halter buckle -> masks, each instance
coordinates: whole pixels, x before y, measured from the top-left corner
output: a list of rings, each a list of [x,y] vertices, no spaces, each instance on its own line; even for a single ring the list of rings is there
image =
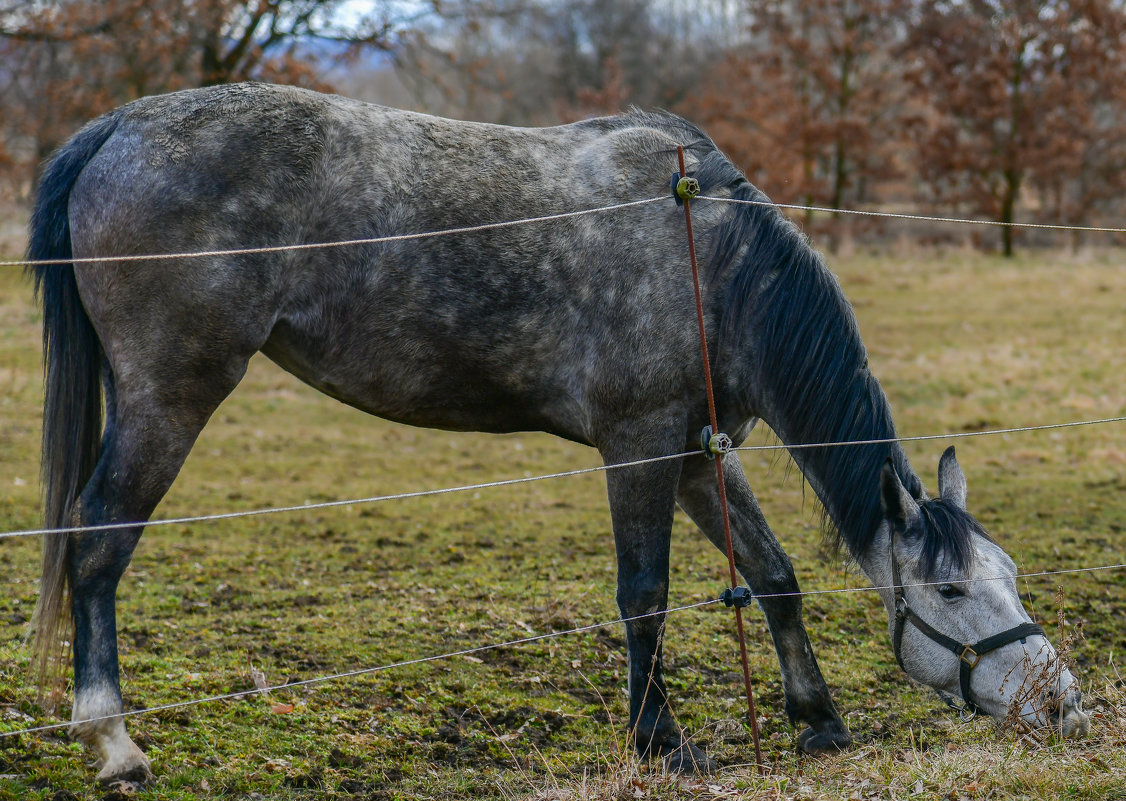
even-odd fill
[[[981,655],[974,650],[970,645],[965,645],[962,651],[959,655],[959,659],[967,664],[971,669],[975,667],[980,660]]]

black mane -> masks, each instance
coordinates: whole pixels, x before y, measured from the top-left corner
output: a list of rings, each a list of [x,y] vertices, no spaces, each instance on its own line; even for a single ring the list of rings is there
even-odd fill
[[[934,499],[920,503],[920,514],[908,529],[905,535],[908,540],[919,539],[922,547],[919,562],[925,581],[943,580],[957,573],[965,573],[971,565],[973,553],[972,538],[976,535],[992,541],[987,532],[973,516],[950,501],[942,499]]]
[[[923,487],[898,443],[804,449],[791,447],[805,443],[858,441],[895,438],[896,432],[888,403],[879,382],[872,375],[853,311],[836,280],[796,225],[771,205],[738,204],[710,233],[702,252],[709,256],[711,291],[719,294],[723,308],[716,353],[753,353],[752,394],[759,401],[761,416],[791,449],[791,454],[825,506],[827,535],[857,558],[865,554],[883,517],[878,490],[880,469],[890,455],[904,487],[916,498],[924,497]],[[697,136],[690,149],[697,160],[695,173],[703,192],[768,204],[770,200],[749,182],[701,131],[691,128]],[[959,534],[933,533],[927,527],[928,555],[944,554],[959,563],[970,553]]]

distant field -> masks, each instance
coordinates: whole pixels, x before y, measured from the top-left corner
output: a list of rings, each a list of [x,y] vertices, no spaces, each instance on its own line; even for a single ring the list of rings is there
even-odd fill
[[[822,666],[857,743],[848,753],[817,759],[798,757],[782,705],[777,663],[760,613],[749,610],[750,651],[769,775],[755,775],[730,612],[714,605],[670,616],[665,650],[678,718],[724,767],[703,782],[674,780],[630,760],[624,741],[624,640],[619,626],[253,697],[139,716],[128,727],[155,764],[158,781],[135,798],[577,799],[712,798],[1126,798],[1126,685],[1120,672],[1126,643],[1126,570],[1023,580],[1021,591],[1056,643],[1060,595],[1070,633],[1082,632],[1072,654],[1093,716],[1091,737],[1079,742],[1028,743],[984,720],[962,723],[927,690],[910,684],[894,663],[882,607],[873,592],[807,598],[807,623]],[[147,707],[249,688],[253,669],[275,684],[422,657],[615,619],[614,564],[603,478],[597,474],[436,497],[155,529],[146,533],[120,591],[119,624],[127,707]],[[1035,254],[1008,261],[959,251],[939,256],[854,256],[834,262],[904,436],[1032,425],[1126,415],[1126,253],[1114,251],[1079,257]],[[597,465],[595,452],[542,435],[485,436],[410,429],[364,416],[310,390],[260,358],[236,393],[219,409],[156,517],[164,518],[454,486]],[[958,440],[973,510],[1026,572],[1126,562],[1126,423]],[[0,531],[38,525],[37,455],[41,396],[38,316],[20,272],[0,267]],[[754,451],[742,461],[805,589],[863,586],[866,580],[821,550],[816,503],[784,456]],[[0,731],[53,722],[33,704],[22,639],[36,592],[38,540],[0,540]],[[101,799],[83,750],[57,731],[0,740],[0,799]],[[714,598],[725,585],[726,561],[679,515],[674,532],[673,606]],[[906,445],[915,467],[932,490],[942,441]],[[763,430],[748,445],[773,442]]]

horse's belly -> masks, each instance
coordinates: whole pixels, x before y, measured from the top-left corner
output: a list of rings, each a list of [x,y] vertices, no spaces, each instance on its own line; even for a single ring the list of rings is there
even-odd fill
[[[589,441],[576,377],[569,379],[547,365],[499,364],[495,354],[474,352],[462,342],[452,348],[448,342],[410,337],[390,341],[376,337],[364,340],[338,336],[328,343],[297,336],[284,325],[277,328],[261,352],[306,383],[332,397],[374,415],[410,425],[457,430],[473,430],[499,433],[523,430],[543,430],[579,441]]]

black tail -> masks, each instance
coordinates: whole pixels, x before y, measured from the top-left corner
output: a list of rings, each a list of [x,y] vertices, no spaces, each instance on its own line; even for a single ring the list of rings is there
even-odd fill
[[[77,498],[97,465],[102,427],[102,348],[78,294],[73,264],[31,264],[29,268],[44,314],[43,336],[45,383],[41,473],[44,502],[44,527],[61,528],[72,525],[71,515]],[[115,112],[92,122],[55,154],[43,173],[30,225],[28,261],[68,259],[72,256],[68,207],[71,190],[80,172],[114,132],[120,117]],[[42,699],[54,700],[60,687],[71,623],[69,535],[48,533],[43,540],[41,585],[34,617],[33,666]]]

